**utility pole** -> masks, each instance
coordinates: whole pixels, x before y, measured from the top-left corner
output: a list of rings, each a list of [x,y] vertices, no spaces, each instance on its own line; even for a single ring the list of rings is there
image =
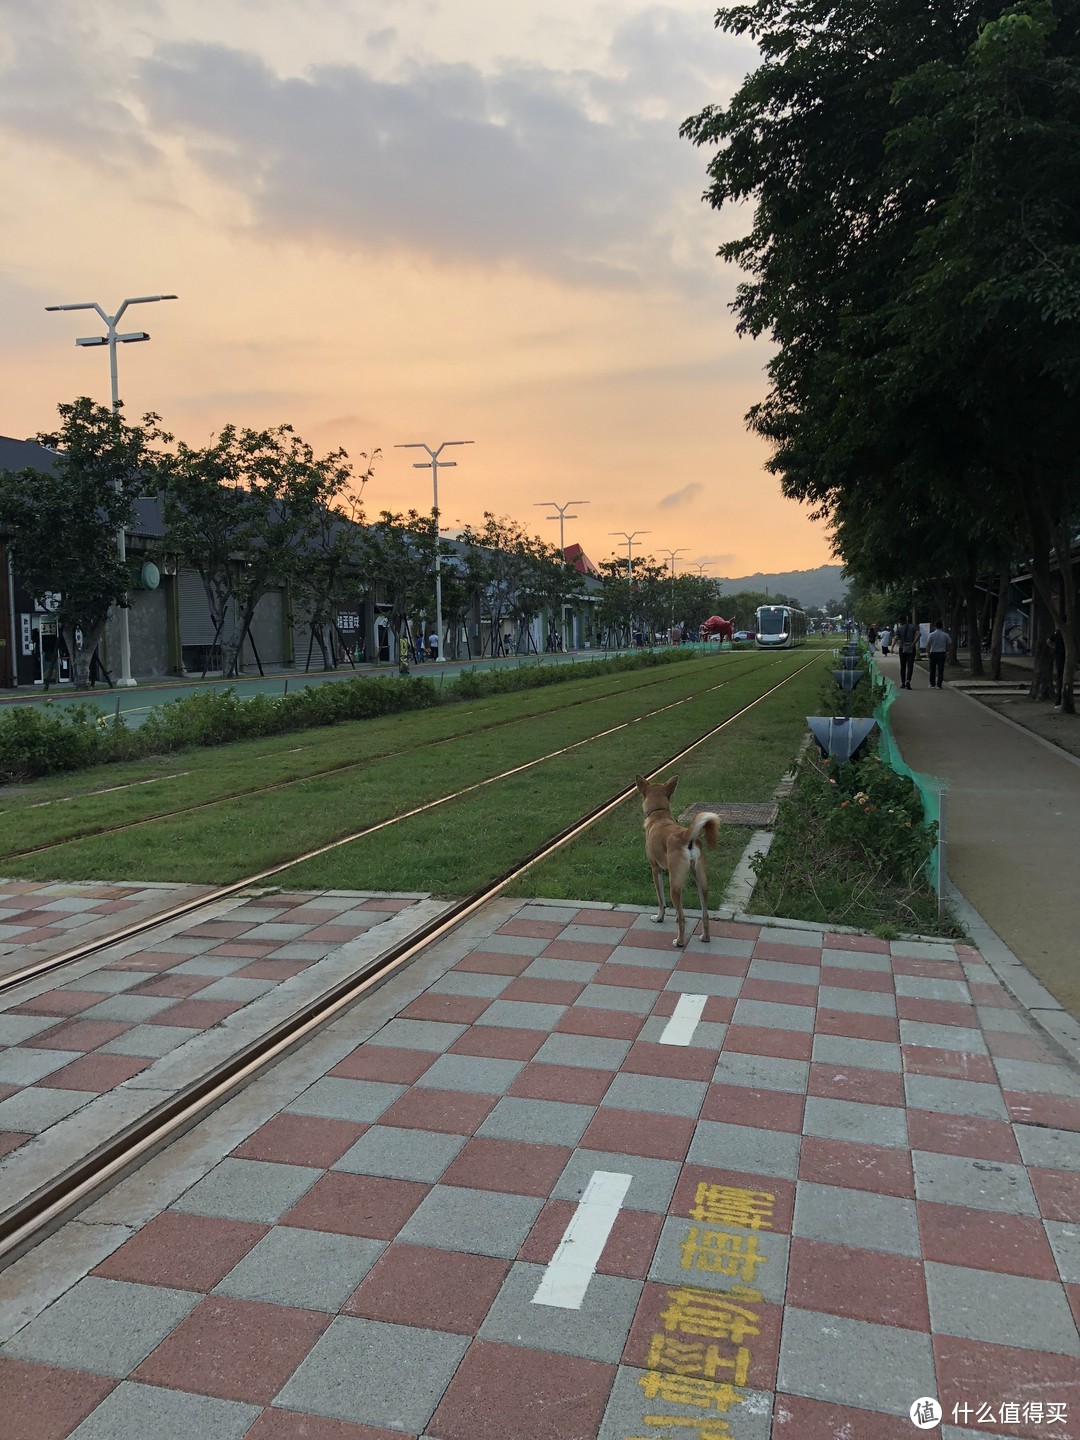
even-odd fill
[[[564,529],[564,522],[565,518],[576,519],[577,515],[566,515],[571,506],[592,503],[586,500],[570,500],[561,505],[556,501],[534,502],[534,508],[551,507],[557,511],[557,516],[551,515],[545,517],[551,520],[558,519],[560,527],[560,538],[559,547],[562,564],[566,565]],[[562,644],[566,649],[566,630],[565,603],[561,606],[560,621],[560,629],[562,633]]]
[[[427,462],[414,462],[413,468],[431,468],[433,484],[433,511],[435,530],[435,548],[436,613],[439,642],[437,661],[444,664],[446,660],[442,610],[440,524],[438,493],[438,471],[440,464],[445,468],[456,467],[457,462],[438,460],[442,450],[450,446],[471,444],[476,442],[469,440],[443,442],[435,450],[422,441],[399,444],[393,448],[423,448],[431,459]]]

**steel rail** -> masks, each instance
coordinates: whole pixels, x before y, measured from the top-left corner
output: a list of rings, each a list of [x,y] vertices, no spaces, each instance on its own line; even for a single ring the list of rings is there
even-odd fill
[[[426,950],[443,939],[537,863],[561,849],[636,793],[636,785],[629,785],[599,804],[499,877],[462,900],[406,940],[393,947],[362,972],[351,975],[173,1097],[145,1115],[0,1216],[0,1266],[10,1263],[108,1184],[185,1131],[274,1062],[287,1054]],[[816,662],[813,658],[648,772],[654,775],[674,764],[746,715]]]
[[[151,932],[159,926],[195,913],[274,877],[293,867],[463,797],[487,786],[528,770],[588,744],[720,689],[731,683],[729,678],[698,692],[590,735],[516,766],[384,819],[226,885],[215,888],[109,934],[84,942],[58,954],[40,960],[0,978],[0,996],[60,968],[72,965],[101,951]]]

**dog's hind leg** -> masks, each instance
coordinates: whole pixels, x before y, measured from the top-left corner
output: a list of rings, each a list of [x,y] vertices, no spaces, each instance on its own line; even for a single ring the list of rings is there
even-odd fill
[[[673,943],[676,948],[684,948],[687,942],[686,937],[686,925],[682,899],[683,893],[681,885],[677,886],[674,877],[669,872],[672,905],[676,913],[678,929],[676,938]]]
[[[710,918],[708,904],[708,883],[706,859],[702,852],[693,871],[701,908],[701,940],[706,943],[710,943]]]
[[[654,923],[663,923],[665,916],[666,905],[663,884],[663,878],[660,866],[650,861],[658,903],[658,912],[653,918]]]

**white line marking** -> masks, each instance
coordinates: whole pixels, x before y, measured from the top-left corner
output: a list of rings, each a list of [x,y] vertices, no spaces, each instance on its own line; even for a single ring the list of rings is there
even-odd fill
[[[672,1015],[659,1038],[659,1043],[673,1045],[688,1045],[701,1018],[708,996],[684,993],[679,998]]]
[[[593,1173],[572,1218],[533,1298],[533,1303],[568,1309],[579,1309],[632,1179],[630,1175],[598,1171]]]

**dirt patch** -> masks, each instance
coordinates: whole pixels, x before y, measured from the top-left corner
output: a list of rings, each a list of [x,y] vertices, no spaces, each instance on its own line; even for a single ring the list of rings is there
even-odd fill
[[[1048,702],[1033,701],[1022,695],[1003,693],[983,693],[972,696],[982,704],[995,710],[1073,756],[1080,759],[1080,716],[1063,714]]]

